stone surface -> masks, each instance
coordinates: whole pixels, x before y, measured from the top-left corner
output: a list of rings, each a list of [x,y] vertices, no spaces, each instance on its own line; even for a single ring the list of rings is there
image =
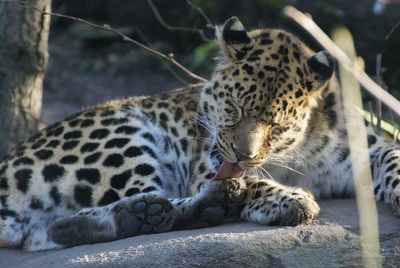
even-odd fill
[[[292,227],[265,227],[247,223],[234,223],[210,228],[180,231],[151,235],[145,235],[112,242],[93,245],[86,245],[67,249],[35,253],[29,253],[18,250],[0,249],[0,267],[112,267],[268,267],[361,267],[361,260],[359,246],[357,209],[354,200],[333,200],[320,202],[321,208],[321,213],[317,222],[311,225]],[[392,215],[391,208],[384,204],[378,204],[382,254],[385,267],[400,267],[400,219]]]

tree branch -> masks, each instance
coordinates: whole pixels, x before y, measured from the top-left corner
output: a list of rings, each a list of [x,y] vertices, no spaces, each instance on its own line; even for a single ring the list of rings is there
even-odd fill
[[[314,37],[314,39],[342,64],[345,69],[350,72],[367,91],[375,97],[381,100],[385,105],[399,116],[400,116],[400,102],[394,97],[383,89],[377,84],[366,74],[362,68],[361,68],[347,56],[345,52],[338,47],[315,23],[314,21],[292,6],[286,6],[284,9],[284,14],[293,20],[310,34]]]
[[[166,69],[179,81],[183,84],[189,84],[189,82],[184,78],[179,75],[170,65],[165,65]],[[139,36],[144,42],[147,46],[151,46],[151,44],[146,37],[139,27],[135,27],[135,31],[137,32]]]
[[[159,12],[153,1],[154,0],[147,0],[147,2],[155,16],[158,21],[162,26],[171,31],[194,32],[193,33],[199,34],[204,41],[211,41],[205,34],[203,30],[201,29],[185,27],[177,26],[173,26],[165,22],[165,21]],[[196,7],[198,11],[200,9],[201,10],[200,14],[204,14],[203,18],[207,18],[207,23],[209,23],[209,21],[208,17],[206,17],[204,13],[200,8]],[[188,5],[192,7],[194,7],[192,3],[187,1]]]
[[[212,22],[209,18],[201,8],[194,5],[190,0],[186,0],[187,5],[188,5],[192,8],[196,10],[203,18],[206,22],[207,23],[206,26],[211,28],[213,29],[215,28]]]
[[[172,53],[166,55],[147,46],[114,29],[107,24],[103,25],[99,25],[77,17],[51,12],[46,12],[39,9],[33,5],[29,3],[24,1],[12,0],[1,0],[1,2],[8,2],[13,3],[23,8],[30,8],[45,15],[63,18],[81,23],[97,29],[103,30],[114,34],[119,37],[124,41],[131,43],[137,46],[146,51],[152,55],[157,57],[173,65],[181,71],[190,77],[196,80],[203,82],[207,82],[208,81],[204,78],[195,74],[185,67],[175,59]]]

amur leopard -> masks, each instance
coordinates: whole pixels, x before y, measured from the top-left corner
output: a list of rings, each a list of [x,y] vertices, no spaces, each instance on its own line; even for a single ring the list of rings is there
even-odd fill
[[[50,126],[20,145],[0,163],[0,247],[19,247],[31,251],[44,250],[90,243],[110,241],[142,234],[162,232],[179,229],[217,225],[230,220],[243,220],[265,225],[295,225],[313,220],[319,214],[319,207],[314,198],[325,198],[355,194],[339,84],[334,59],[326,51],[314,52],[293,34],[277,29],[264,29],[247,32],[237,17],[231,17],[217,32],[217,40],[221,48],[221,57],[211,78],[206,84],[190,86],[157,96],[139,97],[113,101],[87,109]],[[376,199],[391,204],[396,215],[400,215],[400,147],[383,139],[368,128],[369,151]]]

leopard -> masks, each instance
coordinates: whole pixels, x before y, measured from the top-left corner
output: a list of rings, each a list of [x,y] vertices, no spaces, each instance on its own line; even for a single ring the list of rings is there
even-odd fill
[[[216,41],[221,51],[213,73],[208,81],[152,96],[138,96],[106,102],[83,110],[49,126],[16,147],[0,163],[0,247],[19,248],[29,251],[41,251],[116,240],[146,234],[212,226],[232,221],[246,221],[266,226],[271,225],[292,226],[311,223],[319,215],[318,199],[355,195],[351,157],[348,141],[339,76],[335,59],[325,51],[314,51],[293,33],[280,29],[270,28],[247,31],[237,17],[232,17],[216,30]],[[371,126],[367,125],[368,150],[376,200],[391,204],[395,215],[400,216],[400,146],[376,134]]]

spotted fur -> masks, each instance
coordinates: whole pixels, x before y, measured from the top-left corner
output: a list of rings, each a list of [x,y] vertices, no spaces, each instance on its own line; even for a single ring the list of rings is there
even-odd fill
[[[310,221],[318,215],[319,208],[314,199],[355,194],[340,92],[333,59],[325,52],[313,52],[295,36],[282,30],[268,29],[247,32],[237,18],[230,18],[217,34],[222,56],[209,83],[176,90],[159,96],[139,97],[113,101],[84,110],[48,127],[20,145],[0,163],[0,247],[20,247],[33,251],[114,240],[135,235],[185,228],[215,225],[230,219],[241,219],[265,225],[275,224],[294,225]],[[391,204],[396,215],[400,215],[400,147],[386,141],[369,129],[368,139],[375,195],[377,199]],[[223,159],[248,170],[244,177],[224,180],[212,180]]]

